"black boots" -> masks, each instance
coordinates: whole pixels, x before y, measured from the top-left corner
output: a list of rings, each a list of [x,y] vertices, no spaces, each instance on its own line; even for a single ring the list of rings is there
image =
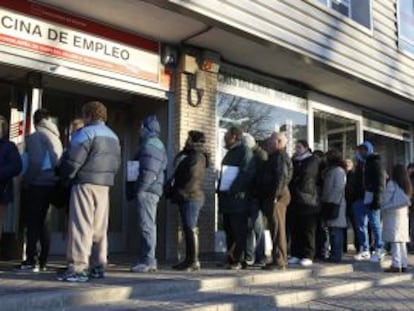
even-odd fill
[[[199,247],[198,228],[196,227],[192,229],[187,227],[184,230],[186,249],[186,256],[183,262],[173,266],[173,269],[180,270],[184,270],[189,272],[196,271],[200,270],[199,253]]]

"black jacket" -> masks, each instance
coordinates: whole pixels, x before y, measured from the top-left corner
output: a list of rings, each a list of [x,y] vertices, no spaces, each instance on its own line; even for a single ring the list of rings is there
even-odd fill
[[[202,144],[194,143],[194,144],[187,146],[176,156],[177,164],[174,175],[174,181],[171,198],[173,202],[182,203],[180,202],[199,201],[204,202],[205,197],[203,189],[203,184],[206,168],[209,166],[210,158],[209,154],[205,151]]]
[[[375,209],[380,209],[381,200],[385,185],[385,176],[384,171],[382,167],[382,162],[381,158],[379,154],[372,154],[367,157],[365,164],[364,177],[364,190],[373,193],[373,202],[368,207]]]
[[[227,213],[243,212],[247,210],[247,204],[248,202],[247,197],[254,173],[250,164],[252,157],[252,151],[246,146],[239,144],[228,151],[222,161],[222,165],[235,166],[239,168],[239,173],[231,185],[229,191],[220,191],[221,178],[222,172],[221,172],[218,186],[219,208],[220,212]]]
[[[307,215],[316,214],[320,212],[319,192],[317,184],[320,172],[319,167],[320,163],[319,159],[312,155],[309,157],[302,160],[293,159],[293,176],[290,184],[291,200],[291,204],[292,212],[296,214]]]
[[[268,156],[268,160],[264,162],[264,163],[256,178],[257,182],[256,186],[259,198],[264,199],[270,199],[274,200],[280,197],[284,188],[289,185],[290,180],[291,181],[293,173],[293,169],[292,162],[288,155],[285,151],[278,151]]]
[[[14,143],[7,140],[0,139],[0,204],[6,204],[12,201],[13,197],[12,178],[20,173],[22,169],[22,163],[20,155]]]

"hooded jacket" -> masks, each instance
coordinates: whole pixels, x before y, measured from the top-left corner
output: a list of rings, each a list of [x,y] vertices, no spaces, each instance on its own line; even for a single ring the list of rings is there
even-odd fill
[[[42,119],[36,126],[36,132],[30,135],[26,139],[26,150],[28,162],[27,170],[23,178],[24,184],[28,185],[49,186],[55,185],[57,178],[55,172],[55,168],[59,163],[63,150],[62,144],[60,140],[58,128],[50,119]]]
[[[176,158],[178,161],[174,175],[174,183],[172,191],[172,200],[178,203],[194,201],[204,202],[205,198],[204,192],[202,188],[206,169],[210,163],[210,155],[205,151],[203,143],[193,143],[188,145],[178,154]]]
[[[22,162],[19,153],[15,144],[14,143],[4,139],[0,139],[0,204],[6,204],[12,201],[13,197],[12,178],[20,173],[22,169]]]
[[[136,185],[136,193],[147,192],[160,196],[162,195],[163,191],[165,175],[165,171],[167,167],[167,156],[165,147],[159,137],[160,133],[160,124],[155,116],[148,116],[143,122],[140,135],[141,140],[138,152],[134,159],[140,162],[139,169],[139,173]]]
[[[385,185],[385,175],[382,166],[382,161],[380,155],[374,152],[373,146],[370,142],[366,141],[364,144],[368,151],[367,155],[365,159],[359,156],[354,176],[354,185],[352,197],[353,197],[354,201],[364,199],[365,192],[373,192],[373,202],[368,207],[375,209],[379,209],[382,195]]]
[[[95,185],[110,186],[114,185],[115,176],[119,168],[121,160],[121,150],[118,138],[114,132],[101,121],[96,121],[85,126],[74,134],[60,169],[62,177],[70,180],[75,184],[82,184],[89,183]]]

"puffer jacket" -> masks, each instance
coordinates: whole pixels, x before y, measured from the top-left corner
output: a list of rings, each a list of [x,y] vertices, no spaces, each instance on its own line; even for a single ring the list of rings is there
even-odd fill
[[[200,143],[193,143],[188,145],[175,157],[180,160],[178,161],[174,175],[174,183],[172,191],[172,200],[178,203],[195,201],[204,202],[205,198],[203,187],[203,183],[206,169],[209,165],[210,160],[210,156],[204,148],[204,144]]]
[[[136,193],[148,192],[160,196],[162,195],[165,181],[165,171],[167,167],[167,157],[166,150],[163,143],[159,138],[160,132],[160,126],[158,121],[154,116],[150,116],[142,123],[145,125],[141,132],[141,143],[137,155],[135,156],[135,160],[139,161],[139,173],[136,185]]]
[[[30,135],[26,139],[26,147],[25,151],[27,155],[27,170],[22,178],[25,185],[51,186],[55,184],[57,180],[57,177],[55,173],[55,168],[59,163],[63,150],[62,144],[60,140],[58,128],[50,119],[42,119],[36,126],[36,132]],[[47,167],[44,166],[46,162],[49,162]],[[44,160],[48,157],[50,158],[46,161]]]
[[[321,210],[317,183],[319,178],[319,166],[320,162],[319,159],[312,155],[310,155],[303,159],[293,158],[293,176],[289,186],[291,197],[291,201],[290,208],[292,213],[302,215],[307,215],[318,214]]]
[[[15,144],[14,143],[4,139],[0,139],[0,204],[6,204],[12,201],[13,197],[12,178],[16,176],[21,172],[22,168],[22,162],[19,153]]]
[[[98,121],[89,124],[81,129],[73,136],[68,150],[61,164],[60,169],[61,175],[63,179],[69,179],[74,184],[83,184],[88,183],[96,185],[109,186],[114,185],[115,176],[119,168],[121,161],[121,149],[118,137],[110,128],[106,126],[104,122]]]

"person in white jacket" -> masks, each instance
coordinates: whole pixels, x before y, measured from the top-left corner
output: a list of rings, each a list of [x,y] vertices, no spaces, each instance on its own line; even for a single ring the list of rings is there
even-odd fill
[[[338,212],[337,217],[327,220],[327,225],[329,229],[329,234],[331,249],[329,261],[334,262],[341,262],[343,253],[344,234],[344,230],[347,226],[346,211],[345,189],[346,183],[346,177],[345,164],[339,152],[335,150],[331,150],[326,153],[326,160],[327,166],[324,172],[324,176],[323,189],[321,199],[322,204],[327,203],[330,208],[338,208]]]
[[[413,190],[409,177],[404,165],[399,164],[394,166],[390,179],[387,184],[383,197],[381,208],[383,223],[383,241],[391,243],[392,261],[392,265],[383,271],[387,272],[406,272],[408,264],[407,246],[406,243],[409,242],[409,207],[411,204],[411,200],[410,200]]]

